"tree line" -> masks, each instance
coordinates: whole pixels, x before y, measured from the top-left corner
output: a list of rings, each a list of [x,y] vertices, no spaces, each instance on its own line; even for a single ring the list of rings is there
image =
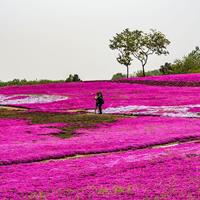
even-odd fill
[[[200,48],[197,46],[189,53],[183,57],[179,59],[176,60],[172,63],[167,62],[159,67],[159,69],[148,71],[146,72],[146,76],[169,75],[167,74],[177,74],[196,73],[200,73]],[[117,79],[126,77],[126,75],[127,74],[117,73],[113,75],[112,79]],[[143,76],[143,74],[142,70],[140,71],[133,75],[139,77]]]
[[[73,74],[75,75],[70,74],[65,80],[50,80],[46,79],[36,80],[38,79],[34,80],[18,79],[14,79],[10,81],[0,81],[0,87],[2,86],[19,85],[19,86],[22,85],[29,85],[40,84],[53,83],[70,82],[78,82],[82,81],[78,75],[79,74]]]

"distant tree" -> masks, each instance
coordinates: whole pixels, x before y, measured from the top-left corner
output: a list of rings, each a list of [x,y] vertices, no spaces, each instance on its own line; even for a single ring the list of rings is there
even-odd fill
[[[13,79],[14,80],[7,82],[11,85],[20,85],[20,79]]]
[[[118,34],[115,35],[111,41],[110,39],[110,43],[109,47],[113,50],[116,50],[116,48],[119,52],[117,59],[118,62],[126,67],[127,71],[127,79],[129,76],[129,67],[131,64],[132,59],[131,56],[131,51],[127,48],[129,47],[129,43],[131,35],[131,32],[127,29],[125,29],[122,33]]]
[[[121,73],[117,73],[112,76],[112,80],[118,79],[126,77],[127,76]]]
[[[81,80],[78,75],[79,74],[74,74],[73,78],[73,82],[76,82],[81,81]]]
[[[68,78],[67,77],[66,82],[72,82],[73,80],[73,75],[71,73]]]
[[[172,67],[171,63],[167,63],[167,62],[163,65],[161,65],[159,71],[163,74],[170,74],[172,71]]]
[[[114,50],[117,49],[120,53],[118,58],[116,59],[126,58],[126,53],[128,58],[126,64],[128,63],[130,66],[132,59],[131,55],[132,56],[141,62],[142,66],[143,77],[144,75],[145,77],[145,72],[144,68],[148,60],[149,56],[153,54],[160,55],[166,55],[169,53],[166,49],[167,45],[171,44],[170,43],[170,42],[163,33],[160,32],[153,29],[150,30],[150,33],[145,33],[142,31],[137,30],[133,31],[128,30],[130,29],[125,29],[124,31],[119,34],[116,34],[115,38],[114,36],[112,41],[111,39],[110,41],[110,48]],[[123,62],[124,59],[122,59],[121,65]]]
[[[81,80],[77,74],[72,75],[71,73],[69,76],[65,81],[68,82],[76,82],[81,81]]]

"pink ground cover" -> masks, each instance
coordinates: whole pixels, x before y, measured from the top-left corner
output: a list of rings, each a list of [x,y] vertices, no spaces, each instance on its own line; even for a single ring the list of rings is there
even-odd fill
[[[22,95],[20,96],[12,96],[9,98],[8,99],[8,100],[12,100],[23,99],[29,97],[26,95]]]
[[[59,133],[58,127],[63,125],[56,124],[36,125],[30,125],[28,122],[20,120],[9,121],[5,120],[0,120],[0,164],[3,165],[17,163],[37,161],[53,158],[60,158],[66,156],[70,156],[78,154],[99,153],[133,149],[148,147],[148,146],[176,141],[182,141],[188,139],[200,138],[200,120],[196,119],[182,118],[146,117],[139,117],[135,118],[131,118],[121,119],[111,124],[99,124],[96,128],[88,129],[80,129],[70,138],[66,139],[62,139],[50,133]]]
[[[115,82],[123,82],[134,83],[150,85],[161,86],[172,86],[185,87],[199,87],[200,85],[200,75],[199,73],[197,74],[179,74],[171,75],[153,76],[141,77],[125,78],[115,80]]]
[[[47,139],[49,139],[44,135],[56,134],[60,133],[60,129],[59,128],[64,126],[64,124],[60,123],[39,124],[34,124],[34,125],[29,122],[25,120],[4,119],[0,119],[0,128],[1,126],[0,133],[0,143],[1,145],[8,144],[15,144],[26,143],[30,141],[42,140],[43,141]],[[51,138],[55,138],[53,137],[48,137]]]
[[[190,111],[194,113],[197,112],[195,113],[200,113],[200,108],[199,107],[197,108],[196,106],[195,108],[191,108]]]
[[[200,143],[191,143],[160,149],[148,149],[140,151],[131,151],[124,153],[115,153],[104,155],[74,159],[25,164],[6,166],[0,166],[0,198],[18,200],[33,199],[37,200],[42,199],[52,200],[57,199],[79,199],[83,200],[94,199],[148,199],[152,200],[159,199],[171,200],[188,199],[200,199]]]
[[[196,73],[192,74],[178,74],[168,75],[156,76],[152,76],[142,77],[128,78],[131,80],[148,80],[165,81],[175,81],[192,82],[200,82],[200,73]]]
[[[44,152],[37,152],[38,148],[40,148],[36,145],[44,143],[46,144],[46,150],[48,153],[48,146],[51,146],[51,143],[56,143],[56,141],[60,139],[59,138],[54,136],[62,131],[59,129],[61,128],[65,125],[66,127],[66,124],[59,123],[39,124],[32,124],[28,121],[26,120],[10,119],[0,119],[0,164],[1,164],[10,160],[9,159],[13,160],[17,160],[24,157],[25,156],[29,161],[30,157],[28,157],[34,153],[35,157],[45,154]],[[34,149],[37,149],[35,153],[30,151],[34,151]],[[39,155],[36,154],[39,153]],[[26,156],[24,155],[27,154]]]
[[[69,83],[43,84],[39,85],[23,86],[16,86],[4,87],[0,88],[0,94],[9,96],[20,94],[18,95],[35,94],[57,95],[60,96],[67,97],[68,99],[51,102],[35,103],[25,103],[21,102],[21,104],[17,103],[16,105],[24,106],[33,110],[31,111],[58,112],[66,112],[70,110],[79,109],[94,109],[95,105],[94,97],[97,91],[102,91],[104,96],[105,102],[103,109],[112,107],[140,105],[149,106],[168,106],[191,105],[200,105],[200,87],[171,87],[153,86],[136,84],[122,83],[108,82],[104,82],[91,82]],[[11,105],[14,105],[13,101]]]
[[[183,144],[165,148],[136,150],[140,148],[145,148],[159,144],[169,143],[175,141],[183,141],[200,138],[200,119],[189,118],[149,117],[123,118],[111,124],[100,124],[91,129],[80,129],[74,133],[73,137],[66,139],[61,139],[57,135],[66,124],[57,123],[45,124],[31,124],[28,120],[8,119],[0,119],[0,199],[6,200],[11,199],[17,200],[26,199],[114,199],[160,199],[164,200],[183,199],[200,199],[200,143]],[[171,112],[188,110],[195,113],[199,112],[200,98],[200,87],[167,87],[122,83],[106,82],[61,83],[26,86],[4,87],[0,89],[0,101],[3,101],[4,96],[12,101],[26,99],[26,94],[29,98],[31,94],[68,97],[64,100],[56,100],[52,102],[15,104],[29,108],[33,111],[58,112],[64,112],[74,109],[94,109],[94,98],[96,91],[102,90],[105,100],[104,109],[128,108],[125,106],[150,106],[140,111],[147,112],[155,107],[161,114],[172,107],[165,108],[161,106],[174,106]],[[67,160],[46,161],[52,158],[56,159],[79,154],[107,153],[107,155],[99,155]],[[34,161],[43,161],[37,163]],[[115,152],[127,151],[120,153]]]

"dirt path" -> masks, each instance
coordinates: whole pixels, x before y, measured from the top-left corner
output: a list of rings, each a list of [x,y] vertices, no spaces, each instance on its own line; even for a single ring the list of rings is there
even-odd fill
[[[29,110],[27,108],[15,106],[4,106],[0,105],[0,109],[9,110],[13,111],[11,110],[16,111],[24,111]]]

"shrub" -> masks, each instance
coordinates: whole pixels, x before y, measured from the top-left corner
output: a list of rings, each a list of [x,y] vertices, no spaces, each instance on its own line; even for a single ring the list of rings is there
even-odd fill
[[[151,70],[153,71],[148,71],[144,74],[147,76],[157,76],[161,75],[161,72],[158,70]],[[137,72],[136,71],[136,76],[139,77],[143,77],[143,71],[142,70]]]
[[[126,75],[121,73],[117,73],[113,75],[111,80],[120,79],[121,78],[125,78],[126,76]]]
[[[79,74],[73,74],[75,75],[70,74],[69,77],[64,81],[67,82],[77,82],[81,81],[81,80],[78,75]]]

